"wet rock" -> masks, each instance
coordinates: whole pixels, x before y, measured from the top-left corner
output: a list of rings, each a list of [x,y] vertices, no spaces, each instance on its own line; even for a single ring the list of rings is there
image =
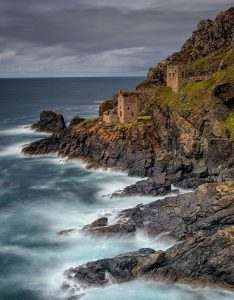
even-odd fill
[[[123,222],[111,225],[95,226],[93,226],[93,223],[98,222],[100,221],[97,221],[99,220],[95,221],[89,225],[87,225],[81,230],[83,230],[90,233],[91,234],[95,234],[95,235],[99,234],[104,235],[102,234],[109,235],[115,234],[124,235],[133,235],[136,231],[136,227],[134,223],[134,222],[124,220]]]
[[[233,226],[230,226],[213,234],[208,236],[202,231],[197,233],[194,237],[186,239],[183,243],[177,244],[165,252],[165,265],[151,271],[148,275],[151,278],[165,278],[165,280],[169,280],[190,283],[194,281],[202,285],[208,285],[223,287],[231,289],[234,289],[234,267],[233,262],[234,254],[234,235]]]
[[[31,126],[32,129],[39,132],[56,133],[60,132],[66,128],[65,122],[63,117],[62,114],[56,113],[52,111],[42,111],[40,114],[40,121],[36,123]]]
[[[155,201],[145,205],[138,205],[134,208],[126,209],[120,212],[117,217],[114,225],[106,225],[108,226],[93,229],[86,226],[86,231],[104,234],[102,233],[122,234],[128,232],[134,233],[138,228],[144,230],[151,235],[155,235],[166,231],[171,237],[178,239],[182,239],[198,230],[207,230],[210,234],[219,229],[221,229],[234,222],[234,201],[230,200],[232,199],[234,190],[232,180],[224,184],[204,184],[199,186],[195,192],[168,197],[164,199]],[[225,191],[225,186],[227,194],[223,194],[217,191],[224,189]]]
[[[206,180],[203,178],[190,178],[188,179],[184,179],[183,181],[176,183],[176,187],[186,189],[195,189],[200,185],[206,183]]]
[[[118,283],[131,280],[135,278],[145,278],[153,280],[163,280],[167,282],[177,282],[220,287],[234,289],[234,185],[232,180],[221,184],[203,184],[197,189],[195,193],[191,193],[168,198],[145,205],[139,205],[135,208],[124,210],[120,213],[117,221],[119,225],[123,222],[133,222],[137,228],[141,228],[148,231],[153,235],[164,232],[169,232],[180,241],[166,251],[155,251],[151,249],[142,249],[138,251],[128,253],[112,258],[104,259],[88,263],[79,267],[66,271],[65,275],[70,279],[86,284],[87,287],[91,285],[100,286],[116,282]]]
[[[130,186],[127,186],[120,195],[122,196],[129,195],[139,194],[142,195],[149,195],[153,196],[162,195],[170,192],[171,190],[171,182],[166,178],[166,174],[159,174],[161,175],[151,177],[145,180],[138,181],[137,183]]]
[[[72,269],[68,270],[65,275],[72,274],[73,280],[90,285],[94,285],[101,286],[106,284],[110,282],[122,282],[131,280],[137,277],[137,268],[141,266],[143,259],[150,256],[151,254],[155,253],[155,250],[148,248],[144,248],[134,252],[130,252],[123,255],[119,255],[111,259],[104,259],[88,263],[79,267]]]
[[[67,236],[71,233],[75,231],[77,229],[69,229],[67,230],[63,230],[58,232],[58,235],[62,235]]]
[[[108,222],[108,218],[104,217],[102,217],[96,220],[87,227],[85,226],[83,229],[85,230],[89,228],[90,229],[100,227],[106,226]]]

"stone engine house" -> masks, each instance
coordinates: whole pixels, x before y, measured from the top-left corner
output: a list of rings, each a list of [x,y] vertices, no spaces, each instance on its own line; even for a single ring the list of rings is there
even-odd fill
[[[137,96],[135,92],[124,92],[120,90],[118,96],[117,104],[117,108],[106,111],[103,115],[103,121],[108,124],[113,123],[119,123],[117,122],[124,123],[129,123],[136,122],[138,121],[139,111],[139,105],[138,94]]]
[[[174,92],[177,92],[181,86],[185,83],[186,83],[186,66],[181,64],[177,64],[179,65],[168,65],[167,68],[167,86],[171,87]]]
[[[117,112],[118,118],[120,123],[137,122],[138,120],[138,116],[139,106],[138,101],[134,95],[133,93],[124,93],[121,91],[119,91],[118,99]]]

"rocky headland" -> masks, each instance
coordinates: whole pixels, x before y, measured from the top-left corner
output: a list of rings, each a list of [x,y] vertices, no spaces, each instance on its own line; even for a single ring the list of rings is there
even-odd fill
[[[91,166],[98,166],[128,171],[129,175],[148,177],[123,190],[120,195],[133,195],[137,194],[154,196],[170,193],[172,184],[178,187],[195,189],[195,192],[174,196],[145,205],[140,204],[133,208],[121,211],[114,224],[108,224],[108,218],[101,218],[83,228],[83,233],[95,235],[105,234],[134,235],[138,230],[142,230],[153,236],[161,234],[166,238],[173,238],[177,243],[165,252],[151,249],[143,249],[112,258],[99,260],[66,271],[67,280],[81,282],[84,286],[96,285],[100,286],[112,282],[121,282],[140,277],[171,282],[184,282],[193,284],[217,286],[234,289],[234,126],[234,7],[220,14],[213,20],[201,21],[189,40],[183,45],[181,51],[173,54],[155,67],[150,69],[147,77],[132,94],[140,103],[138,122],[105,124],[102,117],[108,111],[117,111],[117,96],[100,104],[100,116],[88,121],[76,116],[67,128],[62,116],[42,112],[41,121],[32,127],[37,130],[51,132],[52,135],[24,147],[23,154],[30,155],[57,153],[63,157],[83,159]],[[187,82],[175,93],[166,84],[166,72],[167,64],[186,64]]]

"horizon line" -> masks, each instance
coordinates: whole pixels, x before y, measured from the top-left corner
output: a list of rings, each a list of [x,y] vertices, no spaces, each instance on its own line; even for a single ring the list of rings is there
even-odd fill
[[[0,79],[49,79],[62,78],[60,79],[69,78],[138,78],[147,77],[143,75],[124,75],[122,76],[50,76],[28,77],[29,76],[21,77],[1,77],[0,75]]]

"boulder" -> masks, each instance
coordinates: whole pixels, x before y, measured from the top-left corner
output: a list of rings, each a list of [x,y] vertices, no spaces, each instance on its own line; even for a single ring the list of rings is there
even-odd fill
[[[40,121],[36,123],[31,126],[32,129],[39,132],[56,133],[60,132],[66,128],[65,122],[63,117],[62,114],[53,112],[54,111],[42,111],[40,114]]]
[[[150,254],[155,254],[155,250],[148,248],[144,248],[134,252],[130,252],[122,255],[119,255],[113,258],[102,259],[97,261],[91,262],[76,268],[72,268],[66,271],[65,271],[64,275],[68,278],[66,279],[72,278],[76,281],[87,284],[87,286],[92,285],[101,286],[114,281],[119,283],[131,280],[136,278],[137,267],[140,267],[141,263],[144,258],[149,258]],[[154,260],[155,263],[156,256],[154,255],[155,259]]]
[[[166,178],[166,174],[161,173],[158,176],[154,176],[149,178],[145,180],[138,181],[138,182],[132,185],[126,187],[120,194],[120,196],[133,195],[137,194],[144,195],[149,195],[153,196],[162,195],[169,193],[171,190],[171,182]]]

